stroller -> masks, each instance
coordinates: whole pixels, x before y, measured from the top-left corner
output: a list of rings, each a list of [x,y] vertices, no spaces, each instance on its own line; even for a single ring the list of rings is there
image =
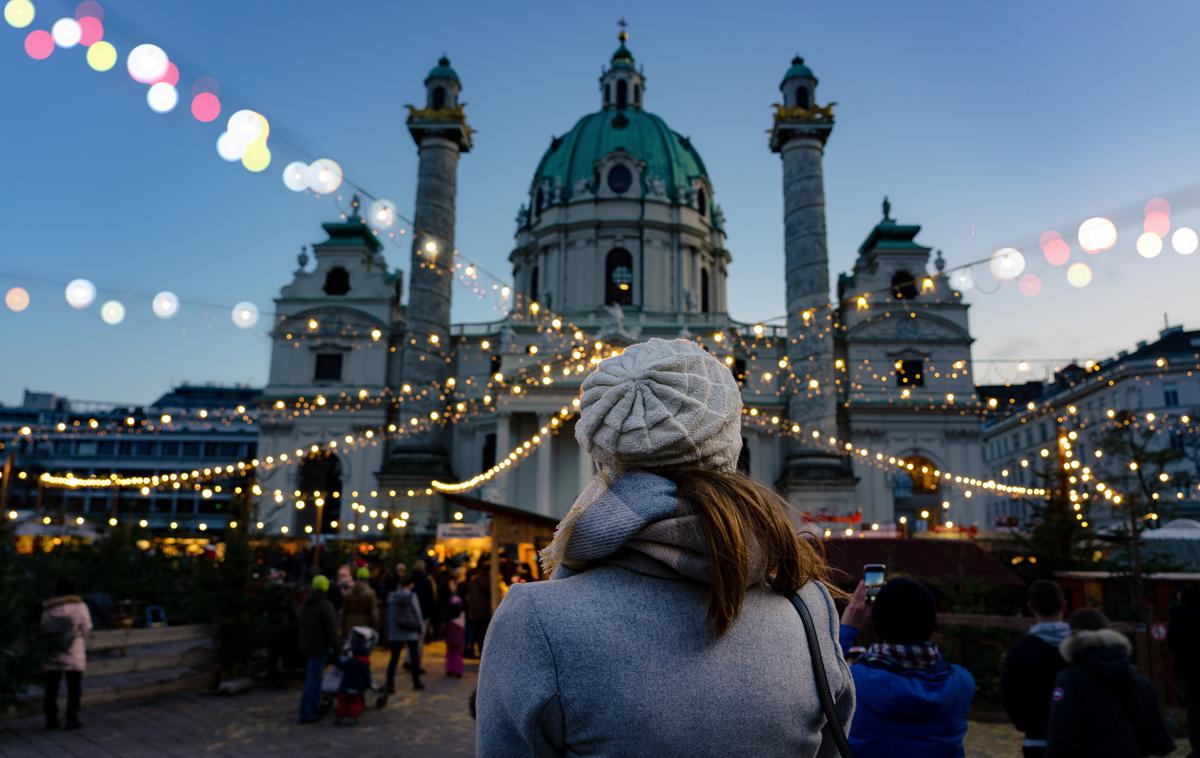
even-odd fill
[[[370,654],[379,643],[379,633],[370,627],[362,626],[355,626],[341,648],[338,656],[343,660],[352,656],[352,651],[356,645],[361,645]],[[343,671],[335,666],[326,671],[322,680],[320,714],[325,715],[332,709],[342,680]],[[363,694],[365,702],[370,702],[369,698],[373,696],[376,709],[381,709],[386,706],[388,698],[386,687],[380,685],[372,674],[369,687]]]

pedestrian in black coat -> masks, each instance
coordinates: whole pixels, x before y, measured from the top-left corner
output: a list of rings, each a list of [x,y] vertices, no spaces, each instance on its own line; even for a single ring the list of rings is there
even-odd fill
[[[1027,604],[1036,621],[1027,634],[1008,651],[1003,666],[1001,684],[1003,705],[1015,727],[1024,734],[1023,758],[1039,758],[1045,755],[1047,728],[1050,713],[1051,697],[1058,672],[1066,666],[1058,648],[1070,632],[1070,626],[1063,621],[1065,601],[1058,583],[1047,580],[1039,580],[1030,585],[1027,595]]]
[[[1068,666],[1058,673],[1053,693],[1048,735],[1047,758],[1080,758],[1098,756],[1109,758],[1140,758],[1145,755],[1166,756],[1175,748],[1153,683],[1134,669],[1130,658],[1132,646],[1124,635],[1110,628],[1106,616],[1095,609],[1081,609],[1073,614],[1070,622],[1072,633],[1060,646],[1060,651]]]

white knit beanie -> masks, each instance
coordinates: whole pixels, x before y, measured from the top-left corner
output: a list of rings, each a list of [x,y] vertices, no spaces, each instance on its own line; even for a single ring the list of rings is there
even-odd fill
[[[582,384],[581,415],[574,432],[579,443],[604,469],[692,465],[724,472],[734,472],[742,443],[740,430],[742,402],[740,389],[729,368],[693,342],[680,339],[670,341],[656,338],[626,348],[622,354],[604,360]]]

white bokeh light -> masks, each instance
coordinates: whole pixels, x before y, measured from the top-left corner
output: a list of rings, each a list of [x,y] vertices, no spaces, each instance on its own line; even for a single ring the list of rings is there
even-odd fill
[[[80,42],[82,35],[82,30],[80,25],[76,19],[67,17],[57,19],[53,25],[51,31],[52,38],[57,46],[61,48],[70,48],[75,46]]]
[[[243,145],[248,145],[260,137],[262,130],[262,122],[259,116],[255,111],[244,109],[232,114],[227,125],[227,131],[233,135],[237,142]]]
[[[286,188],[295,192],[301,192],[307,189],[309,185],[309,165],[301,161],[296,161],[288,164],[284,169],[283,174],[283,182]]]
[[[159,113],[166,113],[174,109],[178,102],[178,93],[175,87],[167,82],[157,82],[150,87],[147,92],[147,102],[152,111]]]
[[[1020,275],[1025,267],[1025,259],[1022,253],[1015,248],[1007,247],[996,250],[991,257],[989,265],[990,270],[997,279],[1004,281],[1010,280]]]
[[[953,272],[950,276],[950,282],[952,287],[961,292],[966,292],[971,290],[975,285],[974,276],[970,268],[965,268]]]
[[[1116,227],[1109,219],[1102,217],[1094,217],[1088,219],[1081,224],[1078,230],[1078,239],[1081,247],[1088,253],[1097,253],[1111,248],[1116,244],[1118,235]]]
[[[391,227],[395,223],[397,212],[396,205],[391,200],[385,199],[379,199],[374,201],[368,206],[366,214],[366,221],[368,225],[375,229],[382,229]]]
[[[87,279],[79,278],[69,282],[65,289],[65,296],[66,300],[70,306],[76,309],[84,309],[88,307],[95,301],[96,295],[96,289],[93,283]]]
[[[219,137],[217,141],[217,150],[218,154],[223,160],[231,162],[239,161],[246,146],[239,145],[233,136],[228,132],[223,132]]]
[[[236,326],[243,329],[249,329],[255,326],[259,320],[260,314],[258,307],[253,302],[243,301],[235,305],[231,312],[231,319]]]
[[[315,161],[310,165],[309,180],[309,188],[313,191],[320,194],[329,194],[335,191],[341,186],[343,178],[343,171],[338,163],[330,159],[323,158]]]
[[[1200,245],[1200,236],[1198,236],[1196,231],[1188,227],[1179,227],[1172,235],[1171,241],[1173,247],[1176,252],[1182,255],[1190,255],[1195,252]]]
[[[122,303],[115,300],[111,300],[104,302],[100,309],[100,316],[103,322],[109,325],[118,325],[124,320],[126,311]]]
[[[143,83],[154,82],[166,74],[169,66],[169,60],[166,54],[160,47],[150,44],[141,44],[131,50],[127,58],[127,68],[130,75],[134,80]]]
[[[152,309],[155,315],[161,319],[168,319],[172,318],[178,314],[180,307],[179,297],[170,291],[164,291],[159,293],[153,298],[152,305]]]
[[[1153,258],[1161,253],[1163,246],[1162,238],[1158,235],[1152,232],[1145,232],[1136,239],[1136,247],[1138,254],[1145,258]]]

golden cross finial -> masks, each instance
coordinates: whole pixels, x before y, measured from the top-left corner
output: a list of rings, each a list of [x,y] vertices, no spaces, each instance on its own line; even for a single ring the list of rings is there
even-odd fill
[[[619,41],[623,44],[629,39],[629,35],[626,29],[628,23],[626,19],[623,17],[619,19],[618,24],[621,29],[619,36]]]

